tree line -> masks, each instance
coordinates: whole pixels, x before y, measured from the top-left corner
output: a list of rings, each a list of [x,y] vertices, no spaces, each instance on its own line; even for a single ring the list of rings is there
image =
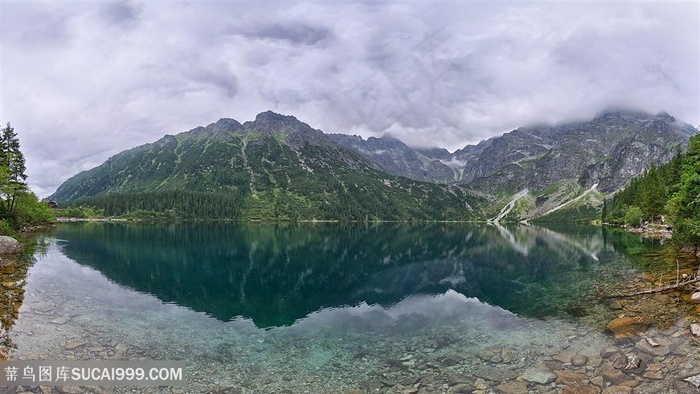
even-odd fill
[[[638,226],[645,222],[667,222],[673,226],[674,238],[680,245],[687,246],[700,247],[700,133],[690,138],[688,149],[685,154],[678,152],[668,163],[658,166],[653,166],[642,175],[633,179],[627,187],[604,202],[602,217],[603,222],[633,226]]]
[[[7,123],[6,127],[0,129],[0,235],[11,234],[27,226],[45,224],[54,220],[53,214],[47,205],[39,200],[36,195],[28,189],[25,159],[21,150],[18,136],[11,124]]]

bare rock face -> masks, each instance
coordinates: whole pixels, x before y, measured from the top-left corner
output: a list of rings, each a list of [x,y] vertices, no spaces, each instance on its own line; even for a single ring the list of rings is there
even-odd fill
[[[0,236],[0,255],[15,254],[20,252],[22,248],[20,243],[12,237],[6,236]]]

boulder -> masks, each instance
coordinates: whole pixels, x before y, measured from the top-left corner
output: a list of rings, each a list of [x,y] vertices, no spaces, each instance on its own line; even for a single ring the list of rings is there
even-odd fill
[[[0,255],[13,254],[19,253],[21,250],[21,244],[15,239],[11,237],[7,236],[0,236]]]
[[[635,317],[620,317],[612,320],[608,323],[607,327],[616,337],[636,335],[640,332],[645,330],[651,323],[649,318],[644,316],[639,316]]]

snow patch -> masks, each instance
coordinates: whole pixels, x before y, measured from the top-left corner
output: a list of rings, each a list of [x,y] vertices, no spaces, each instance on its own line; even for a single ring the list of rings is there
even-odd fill
[[[490,220],[490,222],[497,223],[509,214],[514,207],[516,201],[528,194],[528,189],[524,189],[513,196],[511,200],[500,212],[496,217]]]
[[[580,200],[598,187],[598,183],[595,183],[594,185],[579,196],[573,199],[563,203],[556,207],[551,209],[543,214],[541,215],[544,216],[550,214],[556,211],[561,209],[566,206]]]

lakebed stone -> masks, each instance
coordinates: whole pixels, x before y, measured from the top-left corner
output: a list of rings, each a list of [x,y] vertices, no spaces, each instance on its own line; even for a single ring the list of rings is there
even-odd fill
[[[64,349],[69,350],[73,350],[81,347],[86,345],[86,343],[85,341],[77,340],[67,342],[64,346]]]
[[[693,303],[700,303],[700,292],[695,292],[693,293],[692,293],[689,299],[690,302]]]
[[[574,384],[578,383],[584,380],[586,377],[585,373],[573,371],[563,370],[565,371],[556,371],[556,383],[561,384],[567,385]]]
[[[602,393],[603,394],[633,394],[634,392],[633,388],[624,386],[612,386],[605,388]]]
[[[632,317],[624,316],[611,320],[606,327],[617,337],[628,336],[633,336],[647,329],[651,322],[649,318],[645,316],[638,316]]]
[[[692,335],[696,336],[700,336],[700,324],[699,324],[694,323],[690,325],[690,330]]]
[[[522,375],[517,379],[523,382],[523,380],[534,383],[543,384],[541,385],[547,384],[553,381],[556,377],[556,375],[542,366],[529,369]]]
[[[600,394],[600,389],[596,387],[588,385],[578,384],[571,384],[563,387],[560,392],[562,394]]]
[[[528,392],[527,387],[524,383],[520,382],[507,382],[499,385],[495,388],[497,393],[504,394],[527,394]]]

